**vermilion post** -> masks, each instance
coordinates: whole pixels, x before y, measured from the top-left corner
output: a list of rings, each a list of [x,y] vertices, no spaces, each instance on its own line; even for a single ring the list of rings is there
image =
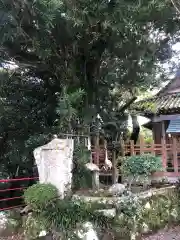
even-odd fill
[[[166,145],[163,137],[161,143],[161,147],[162,155],[161,153],[162,159],[162,165],[165,170],[167,167],[167,156]]]
[[[132,155],[130,156],[135,155],[134,148],[134,141],[132,139],[130,142],[130,155]]]
[[[142,135],[141,134],[139,139],[140,141],[140,154],[143,154],[144,152],[144,139]]]
[[[173,159],[174,171],[177,172],[178,172],[178,167],[177,152],[177,141],[175,137],[173,137],[172,147],[173,155]]]

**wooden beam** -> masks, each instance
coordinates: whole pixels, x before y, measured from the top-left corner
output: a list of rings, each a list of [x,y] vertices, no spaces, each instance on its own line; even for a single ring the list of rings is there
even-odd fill
[[[152,118],[152,122],[160,122],[166,120],[171,120],[180,119],[180,114],[175,114],[173,115],[162,115]]]

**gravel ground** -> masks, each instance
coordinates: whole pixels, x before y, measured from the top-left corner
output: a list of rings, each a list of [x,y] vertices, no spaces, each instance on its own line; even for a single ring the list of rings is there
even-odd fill
[[[153,235],[147,236],[142,237],[142,240],[180,240],[180,226],[176,226],[178,227],[174,227],[167,229],[169,228],[162,230],[158,231],[157,233]],[[24,240],[24,239],[23,235],[13,235],[15,236],[1,237],[0,236],[0,240]]]
[[[156,234],[141,238],[143,239],[141,240],[180,240],[180,226],[176,226],[178,227],[173,227],[171,228],[158,231]]]

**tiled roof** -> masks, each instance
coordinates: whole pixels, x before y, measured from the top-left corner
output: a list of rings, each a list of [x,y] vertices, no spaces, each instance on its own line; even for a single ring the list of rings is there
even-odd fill
[[[180,119],[173,119],[175,120],[171,120],[168,127],[166,131],[168,133],[180,133]]]
[[[160,114],[164,113],[180,113],[180,93],[175,93],[177,94],[171,94],[163,96],[156,96],[152,98],[147,99],[136,102],[131,105],[131,109],[133,109],[142,113],[144,113],[144,115]]]

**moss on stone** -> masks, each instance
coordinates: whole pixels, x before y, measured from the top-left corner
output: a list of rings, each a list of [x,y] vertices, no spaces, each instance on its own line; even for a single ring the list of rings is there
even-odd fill
[[[170,190],[164,192],[164,194],[156,195],[154,195],[149,198],[145,198],[143,201],[143,208],[142,217],[139,222],[139,231],[143,233],[143,225],[148,227],[146,231],[145,229],[145,232],[150,231],[154,231],[158,229],[160,229],[166,226],[167,225],[169,225],[180,222],[180,201],[179,192],[175,189],[168,189]]]
[[[168,188],[164,190],[159,189],[156,194],[148,197],[148,196],[142,199],[142,209],[141,214],[137,215],[134,219],[129,217],[122,213],[118,217],[114,223],[113,227],[115,235],[119,239],[131,239],[132,235],[136,235],[136,239],[139,235],[154,232],[165,227],[165,226],[169,226],[179,224],[180,220],[180,196],[178,190],[175,188]]]
[[[136,194],[129,193],[125,194],[120,197],[107,197],[75,196],[69,199],[59,200],[54,205],[50,204],[50,206],[43,209],[41,216],[42,217],[50,221],[48,227],[53,225],[58,226],[58,231],[67,233],[68,228],[70,233],[77,227],[77,223],[81,224],[88,221],[94,224],[98,233],[103,231],[105,234],[109,233],[113,233],[115,239],[121,239],[126,240],[131,239],[135,239],[143,233],[148,233],[163,228],[167,225],[177,224],[180,220],[180,205],[179,190],[172,186],[166,188],[156,189],[142,193]],[[45,230],[49,230],[49,228]]]
[[[121,215],[117,224],[115,230],[118,235],[119,239],[131,239],[132,234],[136,235],[136,239],[139,235],[154,232],[165,227],[165,226],[169,226],[179,224],[180,220],[180,197],[179,193],[177,189],[168,189],[163,193],[159,194],[148,197],[142,200],[142,213],[138,218],[134,219],[134,222],[126,216]],[[119,229],[117,233],[117,231],[119,225]]]

